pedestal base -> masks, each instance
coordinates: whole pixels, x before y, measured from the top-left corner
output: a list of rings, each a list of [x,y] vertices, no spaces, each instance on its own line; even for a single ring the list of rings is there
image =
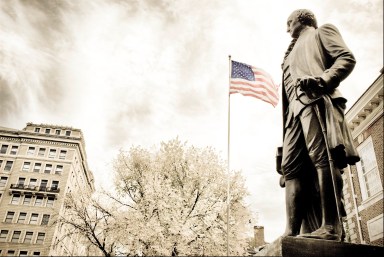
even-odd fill
[[[302,256],[309,257],[325,257],[329,256],[348,257],[352,256],[367,257],[374,257],[383,256],[384,252],[384,247],[364,245],[333,241],[294,237],[280,237],[272,243],[268,245],[258,253],[255,256],[271,256],[294,257],[298,257]]]

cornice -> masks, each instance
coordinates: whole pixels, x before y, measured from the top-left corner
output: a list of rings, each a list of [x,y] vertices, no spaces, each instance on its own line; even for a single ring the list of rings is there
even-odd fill
[[[376,80],[348,111],[346,114],[346,120],[350,129],[352,133],[352,137],[355,138],[380,117],[383,115],[383,74],[381,74]]]
[[[28,138],[20,136],[19,137],[11,136],[7,136],[4,135],[0,136],[0,140],[21,142],[37,144],[42,144],[59,145],[73,147],[75,147],[79,145],[79,143],[73,143],[62,141],[58,141],[46,140],[42,139]]]

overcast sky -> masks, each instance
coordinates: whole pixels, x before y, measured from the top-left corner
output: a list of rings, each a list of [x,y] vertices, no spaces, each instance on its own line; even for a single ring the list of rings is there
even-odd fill
[[[109,186],[111,178],[111,161],[119,150],[139,145],[148,148],[177,137],[183,142],[200,147],[213,146],[223,159],[227,159],[229,54],[235,60],[262,68],[272,76],[276,83],[280,85],[282,57],[290,41],[286,28],[287,17],[297,8],[307,8],[315,13],[319,25],[331,23],[337,26],[358,61],[355,69],[340,87],[350,107],[378,76],[383,64],[383,0],[270,0],[266,1],[252,0],[64,0],[0,0],[0,126],[18,129],[24,128],[27,122],[53,124],[80,128],[84,133],[89,166],[94,173],[97,185]],[[275,164],[275,150],[282,142],[281,102],[276,107],[251,97],[231,95],[230,169],[242,170],[251,195],[248,201],[254,213],[259,215],[259,224],[265,226],[265,239],[271,242],[284,232],[285,220],[284,190],[279,187]]]

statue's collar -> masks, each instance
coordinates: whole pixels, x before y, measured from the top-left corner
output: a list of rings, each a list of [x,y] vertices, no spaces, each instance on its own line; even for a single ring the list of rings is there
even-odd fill
[[[302,35],[307,33],[307,32],[315,30],[315,28],[310,26],[308,26],[304,28],[303,29],[300,33],[299,37],[302,36]]]

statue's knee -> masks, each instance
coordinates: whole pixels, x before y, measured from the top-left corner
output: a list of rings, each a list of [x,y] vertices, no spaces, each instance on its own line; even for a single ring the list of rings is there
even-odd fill
[[[301,197],[302,189],[301,182],[299,178],[291,178],[293,179],[285,180],[285,185],[287,194],[291,197],[296,198]]]

